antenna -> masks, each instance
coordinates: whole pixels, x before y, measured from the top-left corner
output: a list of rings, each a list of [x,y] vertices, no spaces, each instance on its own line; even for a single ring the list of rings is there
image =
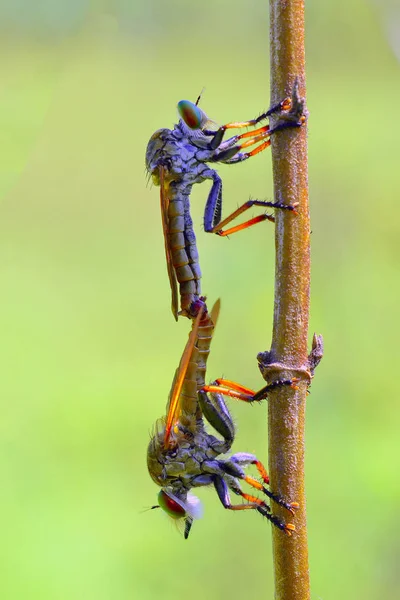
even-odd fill
[[[204,86],[203,88],[195,103],[196,107],[197,106],[200,100],[202,95],[206,88]]]

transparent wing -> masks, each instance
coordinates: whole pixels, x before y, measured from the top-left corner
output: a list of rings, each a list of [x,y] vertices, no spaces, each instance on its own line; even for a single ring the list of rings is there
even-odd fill
[[[181,408],[179,401],[181,391],[197,338],[200,321],[203,316],[206,309],[205,304],[203,304],[200,309],[198,314],[193,322],[192,329],[181,358],[179,366],[175,374],[169,398],[168,408],[166,422],[164,442],[164,446],[167,448],[173,426],[175,425],[179,418]]]
[[[215,329],[219,315],[220,311],[221,303],[221,301],[219,297],[214,304],[211,310],[210,317]]]
[[[163,166],[159,166],[160,182],[160,203],[164,241],[167,269],[170,285],[172,298],[171,299],[171,307],[175,320],[178,320],[179,301],[178,292],[178,285],[175,270],[173,265],[172,258],[168,235],[169,228],[168,227],[168,215],[169,199],[166,187],[165,176],[165,170]]]

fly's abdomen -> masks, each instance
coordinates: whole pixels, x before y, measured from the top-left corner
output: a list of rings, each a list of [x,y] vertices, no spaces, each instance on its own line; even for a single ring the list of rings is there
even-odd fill
[[[207,312],[201,321],[199,326],[197,342],[196,341],[197,359],[197,371],[196,375],[197,389],[198,390],[205,385],[206,364],[210,351],[210,347],[215,324],[213,322],[210,313]]]
[[[197,427],[197,417],[199,405],[198,406],[197,389],[197,361],[195,360],[197,355],[196,350],[194,349],[191,360],[188,366],[185,378],[180,395],[180,403],[181,409],[180,422],[183,427],[192,433],[195,434]]]
[[[206,361],[207,363],[214,326],[210,313],[206,312],[200,322],[198,328],[197,337],[186,373],[181,392],[180,402],[181,410],[180,423],[194,434],[198,426],[198,420],[201,416],[201,412],[198,400],[198,391],[205,383]]]
[[[176,273],[176,277],[179,283],[181,300],[181,308],[186,314],[190,314],[190,308],[193,302],[199,298],[201,291],[200,283],[201,273],[195,235],[193,229],[192,222],[189,212],[189,202],[187,197],[183,196],[175,199],[171,198],[168,209],[169,225],[169,242],[172,262]]]

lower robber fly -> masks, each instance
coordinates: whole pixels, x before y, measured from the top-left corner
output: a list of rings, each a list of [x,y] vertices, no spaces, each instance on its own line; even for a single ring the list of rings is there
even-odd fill
[[[221,455],[230,451],[235,437],[235,426],[223,397],[218,389],[209,394],[204,391],[206,365],[211,341],[219,310],[218,300],[209,315],[204,300],[200,299],[196,317],[193,321],[190,335],[174,378],[169,398],[166,417],[158,420],[148,448],[147,459],[149,473],[155,483],[161,487],[158,497],[158,504],[151,508],[163,508],[169,516],[184,525],[184,538],[188,537],[193,521],[201,516],[200,501],[189,492],[191,488],[213,485],[224,508],[231,510],[256,510],[289,536],[295,529],[294,525],[283,521],[271,513],[271,509],[265,500],[242,490],[241,482],[245,482],[251,487],[292,513],[299,504],[287,502],[267,489],[269,479],[265,468],[254,454],[240,452],[221,459]],[[251,402],[265,398],[268,390],[264,388],[259,394],[250,394],[251,390],[238,386],[242,395],[241,399]],[[254,465],[263,482],[245,473],[248,465]],[[246,501],[241,504],[231,504],[230,491]],[[217,438],[205,430],[205,419],[222,438]]]
[[[155,132],[150,139],[146,151],[146,168],[155,185],[160,185],[160,199],[167,268],[172,295],[172,311],[176,321],[179,314],[194,318],[193,307],[201,295],[200,284],[201,274],[195,236],[190,211],[189,197],[193,185],[208,179],[213,183],[206,203],[204,215],[204,228],[206,232],[225,236],[265,220],[274,221],[273,215],[264,213],[237,226],[224,230],[225,226],[245,211],[254,206],[295,211],[294,205],[256,200],[249,200],[222,221],[222,181],[216,170],[210,167],[208,163],[234,164],[249,159],[267,148],[272,134],[289,127],[300,127],[306,119],[291,98],[287,98],[256,118],[248,121],[228,123],[218,128],[198,105],[200,96],[195,104],[187,100],[178,102],[178,110],[181,118],[172,130],[164,128]],[[278,125],[271,129],[268,124],[225,140],[224,134],[228,129],[254,127],[275,113],[279,115]],[[251,151],[241,151],[251,146],[255,146]],[[179,284],[180,308],[179,312],[178,284]]]

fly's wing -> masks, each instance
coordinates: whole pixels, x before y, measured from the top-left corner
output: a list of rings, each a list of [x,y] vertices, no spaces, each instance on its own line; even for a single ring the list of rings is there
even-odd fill
[[[211,310],[210,317],[215,329],[219,315],[221,305],[221,301],[219,297],[214,304]]]
[[[182,355],[178,369],[176,370],[169,398],[166,422],[164,442],[164,446],[167,448],[173,426],[175,425],[179,418],[181,408],[179,401],[180,395],[190,361],[197,338],[200,321],[203,316],[206,309],[204,303],[200,309],[198,314],[193,322],[192,329]]]
[[[178,312],[179,308],[178,303],[178,287],[176,275],[172,260],[172,256],[169,241],[168,234],[169,230],[168,225],[168,209],[170,200],[168,196],[166,187],[164,167],[160,165],[159,169],[160,179],[160,202],[162,222],[167,268],[171,291],[172,296],[171,305],[172,312],[176,321],[178,320]]]

